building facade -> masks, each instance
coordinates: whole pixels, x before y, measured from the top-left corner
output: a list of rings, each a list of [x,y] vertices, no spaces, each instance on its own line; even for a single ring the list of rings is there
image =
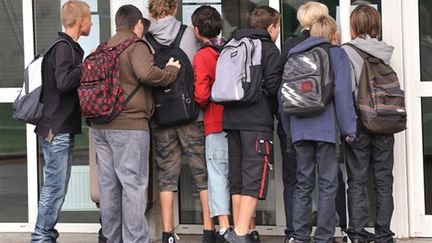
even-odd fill
[[[392,64],[400,79],[405,90],[408,115],[408,130],[396,135],[395,149],[394,190],[395,210],[392,223],[392,229],[398,238],[417,237],[432,237],[432,65],[432,31],[431,26],[432,2],[427,0],[369,0],[382,14],[382,39],[395,47]],[[36,220],[38,196],[42,181],[43,161],[33,125],[25,125],[12,120],[11,116],[12,112],[11,104],[17,96],[23,81],[23,69],[34,57],[56,37],[62,26],[58,19],[60,7],[65,0],[0,0],[0,7],[0,157],[0,232],[30,232],[33,228]],[[96,232],[99,228],[99,211],[90,198],[90,173],[89,160],[94,160],[94,150],[89,141],[88,128],[83,124],[83,134],[76,137],[76,147],[68,195],[60,217],[59,230],[65,232]],[[199,1],[183,0],[179,5],[178,18],[186,24],[190,24],[190,16],[194,9],[202,4],[214,5],[221,13],[223,18],[223,36],[229,38],[236,29],[247,26],[248,15],[255,6],[268,5],[282,12],[281,36],[277,42],[279,48],[286,37],[299,32],[296,12],[299,6],[308,0],[203,0]],[[279,148],[276,144],[274,156],[275,166],[271,176],[268,199],[260,203],[257,210],[257,219],[258,229],[262,234],[282,235],[285,227],[283,200],[282,167]],[[90,37],[82,37],[79,41],[87,53],[101,42],[108,39],[115,31],[113,16],[120,5],[130,3],[135,5],[147,15],[147,0],[87,0],[91,8],[93,27]],[[178,233],[201,233],[198,193],[194,189],[189,169],[185,164],[180,180],[180,187],[175,206],[175,225]],[[342,42],[350,41],[349,13],[355,0],[318,0],[328,6],[331,15],[335,17],[339,24]],[[370,186],[371,209],[374,208],[373,190]],[[373,227],[374,210],[370,212],[371,222],[368,226]],[[152,187],[153,195],[157,195],[157,189]],[[314,200],[314,211],[317,206]]]

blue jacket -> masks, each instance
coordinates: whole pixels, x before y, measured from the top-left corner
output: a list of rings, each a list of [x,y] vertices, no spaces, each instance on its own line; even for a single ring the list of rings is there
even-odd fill
[[[356,117],[353,104],[351,78],[351,71],[349,59],[347,55],[343,49],[339,47],[330,48],[331,67],[333,71],[335,87],[334,90],[334,98],[332,102],[324,112],[319,115],[313,117],[303,118],[292,116],[290,118],[290,123],[292,143],[302,140],[306,140],[321,141],[331,143],[336,143],[337,126],[344,138],[349,135],[349,141],[353,141],[356,135]],[[303,52],[313,47],[326,42],[323,38],[310,37],[290,50],[289,55]]]

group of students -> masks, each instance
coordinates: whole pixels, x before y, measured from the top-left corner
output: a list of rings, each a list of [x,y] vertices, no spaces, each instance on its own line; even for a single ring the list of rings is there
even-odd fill
[[[193,66],[195,92],[193,97],[202,110],[195,121],[171,126],[153,126],[150,121],[154,110],[152,87],[163,87],[175,81],[181,67],[185,64],[171,58],[163,69],[156,66],[153,57],[154,49],[144,41],[134,42],[119,55],[121,89],[126,94],[131,94],[139,83],[139,88],[120,113],[108,124],[91,123],[91,132],[95,140],[99,172],[100,207],[103,233],[106,242],[149,242],[149,231],[145,215],[147,202],[150,142],[152,136],[159,185],[163,243],[179,242],[173,226],[173,201],[178,182],[183,155],[186,155],[200,198],[203,215],[203,243],[222,242],[236,243],[259,242],[259,234],[254,229],[254,213],[259,200],[265,200],[272,163],[274,117],[279,118],[278,133],[281,142],[286,220],[286,242],[311,242],[312,204],[311,194],[315,184],[316,172],[318,180],[318,202],[317,225],[313,238],[314,242],[332,242],[335,230],[339,167],[336,145],[346,142],[349,224],[345,231],[352,242],[394,242],[390,224],[393,208],[392,185],[393,151],[394,135],[371,134],[358,123],[355,106],[358,82],[363,66],[363,60],[353,48],[346,45],[338,46],[337,27],[326,6],[317,2],[308,2],[298,9],[297,17],[303,29],[299,36],[290,38],[284,43],[281,55],[275,43],[279,35],[281,16],[275,9],[265,6],[256,7],[249,16],[249,27],[235,32],[232,39],[239,40],[245,37],[260,41],[262,46],[262,95],[258,101],[248,106],[222,106],[211,101],[211,91],[215,80],[218,57],[227,40],[219,37],[222,27],[221,16],[215,8],[204,5],[196,9],[192,15],[192,26],[184,31],[179,44]],[[80,84],[82,50],[77,42],[78,38],[89,34],[91,23],[89,6],[81,1],[71,0],[62,5],[61,18],[65,31],[58,36],[70,42],[75,53],[75,60],[72,56],[69,45],[60,42],[49,52],[44,71],[44,90],[42,100],[45,105],[44,118],[36,127],[36,132],[41,138],[45,164],[45,179],[39,203],[37,221],[31,242],[55,242],[59,233],[54,229],[66,192],[70,173],[74,134],[79,133],[81,127],[78,95],[76,91]],[[298,54],[325,43],[332,43],[329,53],[334,89],[332,101],[321,114],[309,118],[286,115],[278,104],[284,67],[289,56]],[[116,34],[106,42],[113,47],[132,37],[143,38],[148,31],[159,44],[170,46],[176,39],[182,24],[175,17],[177,10],[177,0],[149,0],[148,5],[151,22],[144,18],[140,10],[132,5],[121,6],[115,16]],[[360,4],[351,13],[351,44],[389,64],[393,48],[379,40],[381,23],[379,12],[368,4]],[[367,182],[369,170],[373,170],[377,211],[374,237],[364,229],[368,222]],[[215,232],[214,217],[218,221],[219,229]],[[232,208],[233,228],[229,227]]]

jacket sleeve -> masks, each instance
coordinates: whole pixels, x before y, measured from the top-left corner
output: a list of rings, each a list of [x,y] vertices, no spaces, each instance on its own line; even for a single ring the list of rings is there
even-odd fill
[[[55,77],[57,89],[62,92],[66,92],[75,89],[80,85],[80,81],[81,69],[80,65],[75,65],[72,52],[75,51],[67,44],[63,42],[59,42],[56,46],[54,50],[55,60]],[[75,59],[79,57],[75,53]]]
[[[171,83],[176,79],[179,69],[173,66],[168,66],[163,69],[161,69],[155,65],[153,57],[149,48],[147,45],[141,42],[131,44],[130,52],[129,50],[130,55],[129,57],[131,62],[132,68],[135,74],[140,81],[145,84],[152,86],[166,86]]]
[[[211,70],[209,66],[210,63],[214,63],[214,60],[210,60],[210,57],[207,55],[205,55],[205,49],[201,50],[195,56],[193,61],[194,77],[194,84],[195,88],[194,91],[194,96],[196,101],[201,107],[205,107],[209,103],[211,94],[212,75],[210,74]]]
[[[279,51],[276,46],[272,43],[267,41],[263,41],[263,55],[262,59],[264,87],[266,91],[267,91],[269,95],[276,95],[279,89],[281,83],[282,75],[282,68],[281,57]]]
[[[353,103],[351,77],[351,70],[349,58],[343,49],[338,47],[335,47],[330,49],[333,70],[335,82],[334,96],[334,100],[337,119],[342,136],[349,136],[351,141],[355,138],[356,134],[356,117]]]

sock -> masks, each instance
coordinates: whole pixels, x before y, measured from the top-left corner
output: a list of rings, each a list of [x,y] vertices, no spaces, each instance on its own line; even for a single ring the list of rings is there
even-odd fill
[[[220,235],[224,235],[228,228],[223,228],[225,229],[219,229],[219,233]]]

